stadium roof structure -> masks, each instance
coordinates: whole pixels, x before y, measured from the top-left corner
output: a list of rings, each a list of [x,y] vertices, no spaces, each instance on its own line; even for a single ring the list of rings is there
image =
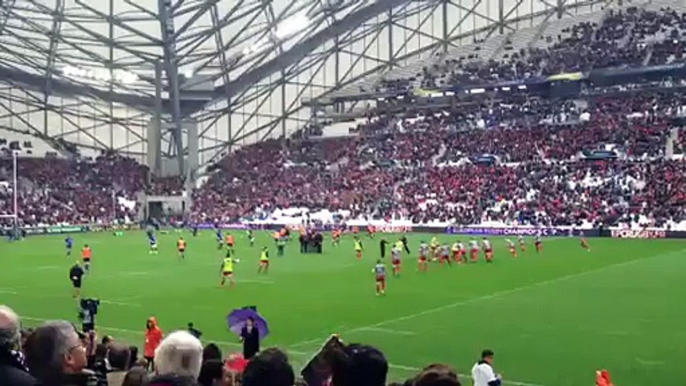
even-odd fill
[[[402,66],[415,58],[428,57],[486,36],[503,35],[556,18],[586,13],[607,4],[604,0],[171,0],[0,0],[0,128],[71,142],[89,149],[110,149],[142,157],[147,151],[148,123],[157,112],[171,123],[163,136],[162,152],[168,155],[185,153],[181,122],[188,119],[197,122],[200,164],[212,163],[236,146],[292,133],[309,121],[311,112],[300,102],[322,97],[376,73]]]

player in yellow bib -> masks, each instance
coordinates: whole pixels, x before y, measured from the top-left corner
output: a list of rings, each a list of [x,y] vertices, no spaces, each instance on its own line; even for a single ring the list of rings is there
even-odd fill
[[[260,261],[258,270],[258,274],[262,273],[263,271],[266,275],[268,273],[269,265],[269,254],[268,249],[267,247],[263,247],[260,257]]]
[[[221,271],[222,276],[220,286],[223,288],[228,277],[231,288],[235,287],[234,274],[234,262],[238,262],[231,257],[228,257],[222,260]]]
[[[430,244],[430,259],[434,260],[437,256],[437,252],[440,245],[440,244],[436,237],[433,237]]]
[[[363,247],[361,241],[360,241],[358,236],[355,236],[354,239],[354,246],[356,254],[357,260],[362,259],[362,255]]]

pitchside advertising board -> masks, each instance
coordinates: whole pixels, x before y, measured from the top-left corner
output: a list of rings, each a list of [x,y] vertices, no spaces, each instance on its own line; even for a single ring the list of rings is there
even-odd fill
[[[389,224],[385,226],[376,226],[375,230],[380,233],[444,233],[452,235],[483,236],[533,236],[540,235],[544,237],[602,237],[644,239],[686,238],[686,231],[673,231],[654,228],[632,229],[617,228],[595,229],[571,229],[567,227],[543,227],[539,228],[527,227],[500,227],[430,226],[423,225],[411,226],[404,225],[398,226]],[[77,233],[82,232],[94,232],[116,230],[129,230],[140,229],[139,224],[112,225],[92,224],[28,227],[21,228],[29,235]],[[222,229],[245,230],[249,229],[262,230],[277,230],[287,227],[292,229],[299,228],[285,224],[258,224],[226,223],[224,224],[198,224],[198,229],[214,229],[218,227]],[[334,226],[330,225],[324,225],[314,228],[324,232],[333,230]],[[360,232],[366,232],[365,227],[360,227]],[[0,228],[0,234],[8,230]]]
[[[658,229],[644,228],[646,229],[609,229],[609,236],[613,238],[647,239],[677,238],[686,238],[686,232],[682,231],[669,231]]]
[[[538,228],[524,227],[464,227],[454,226],[446,228],[446,233],[450,234],[465,235],[479,235],[502,236],[533,236],[540,235],[544,237],[557,237],[566,236],[589,237],[596,237],[601,235],[599,229],[575,229],[556,227],[542,227]]]
[[[81,233],[84,232],[96,232],[108,230],[129,230],[140,229],[139,224],[112,225],[93,224],[83,224],[79,225],[44,226],[34,227],[23,227],[22,230],[28,235],[53,234]]]
[[[198,229],[214,229],[245,230],[249,229],[258,230],[268,230],[277,231],[286,228],[292,231],[298,231],[301,227],[300,225],[286,224],[242,224],[238,223],[230,224],[209,224],[198,224]],[[375,226],[375,231],[379,233],[407,233],[416,231],[419,232],[425,232],[422,230],[418,230],[410,226],[405,225],[401,226],[385,225],[387,226]],[[340,226],[335,225],[327,225],[313,226],[315,230],[323,232],[332,231]],[[445,228],[443,227],[438,228],[434,227],[426,232],[443,232]],[[366,227],[359,227],[361,232],[366,232]],[[347,229],[353,229],[349,225]]]

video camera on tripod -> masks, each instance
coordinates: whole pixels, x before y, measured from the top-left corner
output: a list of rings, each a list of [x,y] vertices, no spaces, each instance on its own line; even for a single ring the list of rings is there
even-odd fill
[[[100,303],[99,299],[86,298],[80,300],[80,310],[78,316],[82,323],[82,328],[83,332],[87,333],[91,331],[95,330],[95,323],[96,317]]]

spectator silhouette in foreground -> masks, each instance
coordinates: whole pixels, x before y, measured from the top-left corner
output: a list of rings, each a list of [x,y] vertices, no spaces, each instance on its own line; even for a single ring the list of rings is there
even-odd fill
[[[98,384],[98,379],[92,371],[86,369],[88,363],[86,349],[80,339],[76,329],[71,323],[64,321],[51,321],[45,323],[36,329],[27,339],[25,348],[26,362],[31,374],[43,385],[58,386],[94,386]]]
[[[350,344],[334,351],[330,355],[330,361],[332,369],[332,386],[385,386],[388,369],[388,364],[386,359],[382,352],[371,346],[359,344]]]
[[[204,347],[203,352],[203,362],[211,360],[219,360],[221,361],[223,357],[221,349],[215,344],[213,343],[209,343]]]
[[[128,346],[118,345],[111,345],[108,354],[108,358],[111,371],[107,373],[108,385],[111,386],[121,386],[129,368],[131,361],[131,351]]]
[[[109,348],[103,343],[95,345],[94,355],[90,364],[89,362],[89,368],[94,371],[98,379],[98,386],[108,386],[108,379],[107,375],[111,370],[111,369],[108,357]]]
[[[201,342],[196,338],[186,331],[176,331],[165,338],[160,344],[155,352],[155,377],[147,384],[150,386],[195,386],[201,370],[203,349]]]
[[[424,368],[414,379],[413,386],[461,386],[457,373],[449,366],[442,364],[433,364]]]
[[[31,386],[36,384],[36,380],[29,374],[23,362],[23,358],[19,351],[21,338],[20,325],[20,320],[17,314],[11,309],[5,306],[0,306],[0,385],[5,386]]]
[[[293,386],[295,381],[295,374],[286,354],[278,349],[274,348],[270,348],[261,352],[252,358],[245,370],[242,376],[242,386]]]
[[[200,386],[222,386],[227,384],[226,374],[224,362],[222,360],[212,359],[203,362],[199,377],[198,378],[198,382]]]
[[[142,366],[135,366],[130,369],[123,378],[123,382],[119,385],[113,385],[116,386],[147,386],[150,379],[149,372]]]

